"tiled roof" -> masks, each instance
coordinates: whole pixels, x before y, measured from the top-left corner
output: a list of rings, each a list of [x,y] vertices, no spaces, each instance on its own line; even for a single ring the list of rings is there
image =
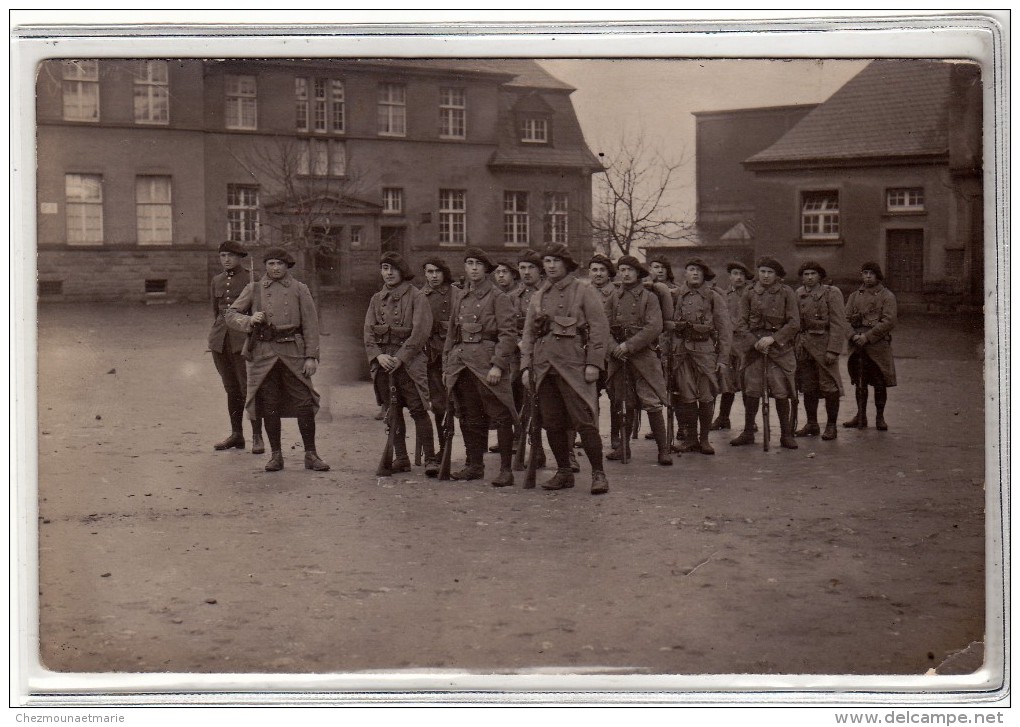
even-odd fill
[[[812,111],[774,144],[746,160],[747,165],[804,161],[848,160],[879,157],[904,157],[948,154],[948,122],[951,62],[912,60],[879,60],[871,63],[827,100]]]
[[[497,134],[498,146],[489,161],[490,166],[547,167],[566,167],[583,168],[600,171],[603,166],[587,146],[569,96],[565,94],[547,94],[542,97],[552,111],[552,145],[526,145],[520,143],[514,108],[520,99],[520,92],[507,92],[500,94],[500,127]]]
[[[372,65],[413,69],[427,69],[445,72],[500,74],[513,77],[503,84],[512,88],[529,88],[566,91],[574,91],[573,87],[552,76],[534,60],[526,59],[447,59],[443,58],[415,59],[391,59],[365,59],[356,62],[365,65]]]

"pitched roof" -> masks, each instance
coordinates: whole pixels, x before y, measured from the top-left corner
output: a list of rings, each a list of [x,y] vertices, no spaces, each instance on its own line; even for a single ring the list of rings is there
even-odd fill
[[[410,70],[430,70],[447,73],[485,74],[502,75],[508,79],[502,85],[513,88],[527,88],[573,92],[574,88],[551,75],[535,61],[530,59],[508,59],[490,58],[472,59],[434,58],[420,59],[416,58],[398,59],[364,59],[355,61],[358,65],[406,68]]]
[[[871,63],[827,100],[812,111],[774,144],[744,161],[750,167],[775,163],[786,163],[865,159],[879,157],[907,157],[944,155],[948,153],[949,141],[948,117],[949,111],[951,62],[920,60],[879,60]]]
[[[565,94],[548,94],[542,99],[553,112],[551,133],[552,143],[548,145],[527,145],[520,143],[516,116],[514,110],[520,99],[521,90],[500,94],[500,125],[497,133],[498,145],[489,161],[489,166],[500,167],[572,167],[600,172],[604,167],[587,146],[569,96]]]

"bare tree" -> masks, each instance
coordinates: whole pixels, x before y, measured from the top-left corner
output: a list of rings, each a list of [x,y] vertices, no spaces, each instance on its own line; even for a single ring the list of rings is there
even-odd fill
[[[249,173],[259,188],[259,209],[260,238],[268,243],[290,249],[301,262],[305,277],[314,299],[319,301],[320,285],[317,262],[321,255],[335,255],[340,251],[337,233],[342,226],[344,215],[365,205],[357,196],[361,187],[360,175],[348,164],[344,142],[337,141],[278,136],[267,142],[250,142],[240,149],[231,149],[232,155]]]
[[[676,158],[670,158],[650,146],[642,132],[634,136],[625,136],[613,152],[599,154],[605,168],[605,173],[595,178],[595,197],[592,217],[590,223],[596,248],[612,257],[615,249],[621,255],[629,255],[635,245],[663,240],[680,240],[690,236],[691,224],[673,216],[669,202],[670,193],[678,187],[679,170],[689,161],[683,154]]]

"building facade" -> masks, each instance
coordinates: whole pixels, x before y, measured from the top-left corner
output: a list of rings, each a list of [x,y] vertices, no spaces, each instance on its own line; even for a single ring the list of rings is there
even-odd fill
[[[415,267],[427,255],[439,254],[456,263],[467,245],[505,252],[564,241],[582,258],[590,250],[591,176],[602,168],[585,143],[570,100],[571,89],[530,60],[170,60],[86,59],[47,61],[40,65],[37,86],[39,292],[42,300],[204,300],[210,276],[217,268],[214,251],[225,238],[255,249],[281,244],[297,252],[300,277],[322,292],[349,292],[378,285],[378,257],[386,249],[403,253]]]

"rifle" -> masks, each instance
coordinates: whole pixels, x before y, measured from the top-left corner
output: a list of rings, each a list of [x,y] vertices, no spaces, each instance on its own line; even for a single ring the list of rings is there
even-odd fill
[[[667,407],[666,436],[667,445],[671,452],[674,442],[674,424],[675,410],[673,396],[674,385],[673,358],[673,335],[671,331],[666,331],[665,336],[666,375]]]
[[[534,369],[532,367],[529,371],[528,393],[531,412],[529,427],[530,450],[526,472],[524,480],[523,489],[534,489],[536,485],[536,475],[538,456],[541,446],[541,433],[537,402],[537,388]]]
[[[526,453],[528,432],[530,427],[530,420],[532,415],[530,403],[526,397],[522,404],[518,419],[518,425],[514,445],[515,449],[512,466],[513,471],[521,471],[526,469],[525,460]]]
[[[242,350],[242,357],[249,362],[253,361],[255,341],[257,341],[259,330],[262,324],[253,324],[251,329],[247,334],[246,341]],[[249,269],[252,300],[250,314],[254,315],[257,311],[256,299],[257,301],[259,293],[255,285],[254,260],[252,260]]]
[[[621,398],[622,420],[625,424],[625,431],[630,432],[632,428],[633,413],[631,397],[632,393],[632,382],[630,374],[629,362],[625,358],[621,360],[621,364],[624,382],[624,392]],[[627,436],[621,436],[621,463],[626,465],[629,461],[630,447],[630,438]]]
[[[392,373],[387,372],[390,395],[389,406],[386,417],[387,429],[387,440],[377,470],[377,476],[392,476],[394,442],[397,432],[397,425],[396,418],[398,410],[397,401],[397,392],[394,378]]]
[[[767,348],[763,353],[764,366],[763,369],[763,388],[762,403],[763,425],[763,452],[769,452],[770,428],[770,401],[769,378],[769,359]]]
[[[438,479],[443,480],[450,480],[450,475],[452,452],[455,424],[455,407],[452,389],[449,389],[447,399],[447,408],[444,414],[441,436],[443,437],[443,441]]]
[[[864,345],[855,346],[858,359],[858,372],[855,390],[855,395],[858,407],[859,414],[863,417],[866,407],[865,403],[867,396],[867,385],[864,379],[865,367],[864,356],[865,358]]]

